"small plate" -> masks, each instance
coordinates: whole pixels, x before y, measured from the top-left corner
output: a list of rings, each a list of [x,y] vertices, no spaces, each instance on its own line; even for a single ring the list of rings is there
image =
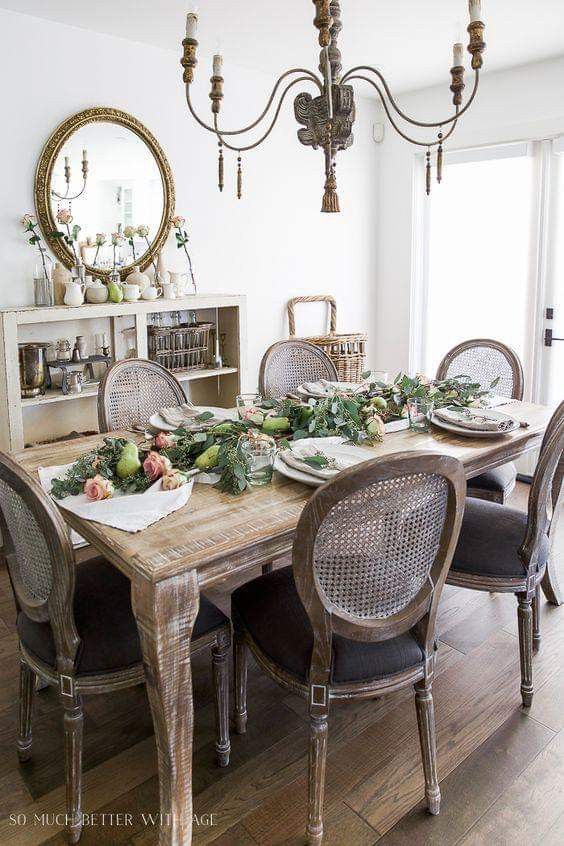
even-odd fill
[[[511,433],[520,427],[520,422],[509,415],[492,409],[483,409],[477,408],[471,410],[479,416],[484,416],[502,421],[510,421],[511,427],[503,431],[483,431],[474,429],[470,429],[446,422],[438,418],[434,412],[431,415],[431,422],[437,427],[464,437],[471,438],[499,438]]]
[[[286,464],[278,453],[275,458],[274,469],[283,475],[291,479],[313,487],[318,487],[335,478],[338,474],[329,479],[324,479],[308,474],[307,471],[302,471]],[[352,451],[356,456],[364,452],[364,456],[358,463],[375,458],[377,454],[372,449],[349,444],[336,445],[332,444],[331,448],[342,452],[349,455]],[[323,446],[322,439],[310,439],[319,442],[320,450]]]
[[[212,412],[217,419],[221,421],[223,420],[236,419],[236,415],[232,409],[228,409],[216,407],[197,407],[198,414],[208,411]],[[159,431],[170,432],[177,431],[175,430],[179,427],[166,423],[157,412],[149,420],[149,425]],[[197,428],[199,424],[195,424],[193,428]]]

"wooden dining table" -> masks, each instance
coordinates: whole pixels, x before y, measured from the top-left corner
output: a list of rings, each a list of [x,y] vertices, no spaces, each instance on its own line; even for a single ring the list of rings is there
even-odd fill
[[[190,640],[199,605],[200,592],[290,552],[299,517],[314,489],[275,473],[271,484],[234,497],[210,486],[196,484],[187,506],[138,533],[129,533],[84,519],[62,509],[65,521],[131,580],[132,604],[140,635],[149,699],[152,712],[158,753],[161,817],[160,846],[186,846],[192,840],[192,759],[193,713]],[[434,427],[426,434],[406,431],[385,435],[384,442],[373,447],[374,458],[400,452],[428,451],[457,457],[463,464],[468,479],[539,448],[551,413],[550,408],[514,401],[503,409],[528,425],[496,438],[460,437]],[[15,458],[28,473],[37,478],[37,467],[68,464],[100,442],[101,435],[26,449],[16,453]],[[553,552],[543,585],[548,600],[558,605],[562,600],[556,577],[559,556]]]

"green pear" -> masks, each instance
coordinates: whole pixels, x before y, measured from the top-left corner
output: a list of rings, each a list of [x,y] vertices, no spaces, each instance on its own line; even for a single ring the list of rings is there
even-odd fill
[[[123,299],[124,295],[122,286],[114,282],[109,282],[108,286],[109,300],[114,303],[121,303]]]
[[[123,447],[121,455],[116,467],[117,476],[121,479],[126,479],[136,474],[142,466],[139,457],[139,451],[137,446],[134,442],[128,441]]]
[[[197,469],[205,471],[217,466],[220,447],[219,445],[212,445],[197,457],[194,464]]]
[[[265,419],[262,427],[262,431],[267,434],[272,435],[280,434],[288,431],[291,425],[290,420],[286,417],[278,417],[272,416]]]

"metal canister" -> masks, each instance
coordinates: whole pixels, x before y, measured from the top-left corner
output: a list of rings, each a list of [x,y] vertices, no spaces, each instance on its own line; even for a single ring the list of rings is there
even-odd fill
[[[46,374],[47,368],[46,369],[45,352],[49,345],[48,343],[40,342],[18,343],[19,367],[20,372],[21,394],[22,398],[26,398],[35,397],[45,393]]]

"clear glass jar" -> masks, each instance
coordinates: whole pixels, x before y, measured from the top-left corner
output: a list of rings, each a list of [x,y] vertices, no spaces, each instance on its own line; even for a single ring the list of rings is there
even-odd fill
[[[239,449],[247,460],[249,484],[253,486],[262,486],[270,483],[272,479],[274,464],[277,448],[275,440],[269,436],[261,433],[251,433],[244,435],[239,439]]]
[[[45,265],[39,261],[35,266],[34,273],[34,304],[38,307],[48,307],[54,305],[54,293],[51,275],[51,265],[46,262]]]

